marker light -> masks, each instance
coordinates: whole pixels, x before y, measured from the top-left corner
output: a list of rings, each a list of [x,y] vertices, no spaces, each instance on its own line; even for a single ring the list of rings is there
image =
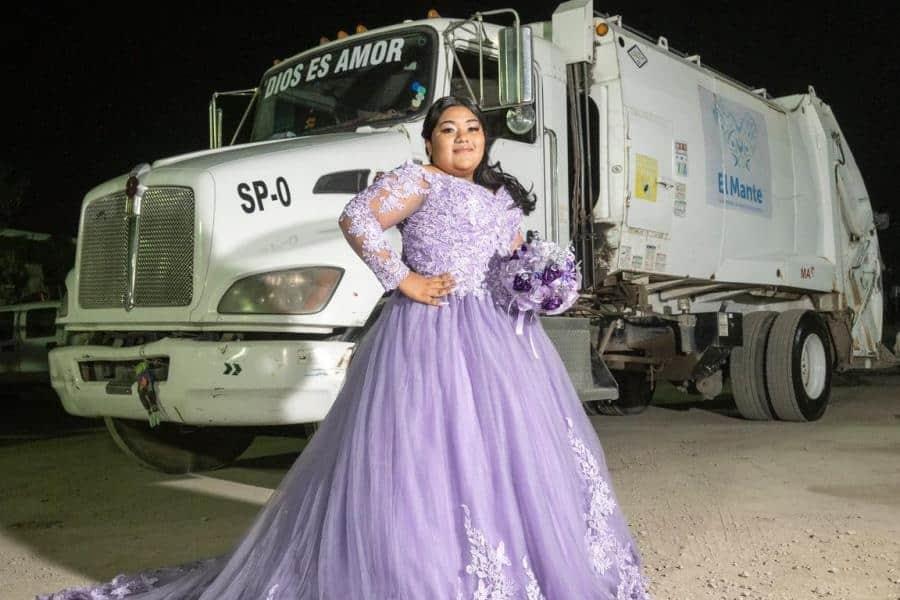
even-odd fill
[[[321,36],[319,41],[319,45],[322,45],[327,43],[330,41],[329,38],[325,37],[326,36]]]
[[[438,18],[441,16],[440,15],[436,9],[432,8],[427,11],[427,18]]]
[[[328,304],[343,274],[343,269],[332,267],[305,267],[293,269],[261,273],[244,278],[234,283],[222,297],[218,306],[218,312],[225,314],[309,314],[319,312]]]
[[[599,37],[605,36],[609,31],[609,26],[605,23],[601,22],[596,25],[595,30],[596,35]]]
[[[339,30],[336,35],[336,39],[342,39],[347,38],[349,34],[345,31],[343,30]]]
[[[355,33],[359,34],[368,31],[368,29],[362,24],[357,24],[355,29]]]

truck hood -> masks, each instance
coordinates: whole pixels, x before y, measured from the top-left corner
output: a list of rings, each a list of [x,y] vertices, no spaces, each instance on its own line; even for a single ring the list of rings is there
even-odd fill
[[[259,142],[193,152],[157,160],[152,163],[152,170],[167,167],[204,171],[213,169],[223,164],[248,159],[256,160],[263,156],[284,153],[292,153],[311,149],[328,148],[329,152],[336,150],[335,146],[359,147],[361,145],[394,145],[401,144],[408,150],[409,142],[405,129],[399,128],[327,134]]]
[[[389,129],[320,135],[198,152],[160,160],[140,176],[142,185],[193,189],[194,247],[193,288],[191,304],[182,306],[139,306],[128,312],[117,304],[83,310],[75,303],[67,319],[70,324],[138,328],[171,328],[212,326],[247,328],[296,326],[325,328],[362,324],[384,290],[371,272],[348,245],[337,223],[344,204],[379,172],[391,170],[414,156],[413,144],[404,130]],[[218,314],[217,304],[233,283],[255,273],[298,268],[323,265],[341,269],[344,279],[327,309],[311,315]],[[92,189],[85,198],[82,211],[95,200],[109,194],[120,194],[126,187],[127,173]],[[164,238],[165,221],[158,221],[146,229]],[[145,223],[166,217],[147,211]],[[169,260],[162,266],[173,269],[178,260]],[[72,289],[81,289],[80,277],[76,277]]]

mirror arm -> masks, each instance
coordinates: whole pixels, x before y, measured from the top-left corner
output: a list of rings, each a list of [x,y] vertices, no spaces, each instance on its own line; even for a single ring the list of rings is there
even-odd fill
[[[211,149],[218,148],[217,139],[218,135],[217,128],[217,120],[216,115],[218,111],[217,102],[218,93],[216,92],[212,94],[212,98],[209,104],[209,145]]]
[[[483,31],[483,16],[510,13],[514,16],[514,28],[516,36],[516,54],[517,64],[520,68],[522,64],[522,46],[520,19],[518,13],[514,9],[507,8],[476,12],[474,16],[482,26],[480,31]],[[518,84],[518,96],[520,100],[524,93],[523,83],[520,77]],[[483,75],[482,54],[482,45],[479,43],[479,63]],[[483,97],[483,78],[482,76],[481,87]]]
[[[469,93],[471,99],[475,101],[476,97],[466,74],[464,70],[455,48],[452,43],[450,36],[446,36],[449,38],[446,41],[449,49],[453,56],[454,62],[462,75],[462,79]]]
[[[238,136],[254,106],[259,94],[259,87],[254,88],[253,94],[248,104],[231,140],[229,145],[234,145]]]

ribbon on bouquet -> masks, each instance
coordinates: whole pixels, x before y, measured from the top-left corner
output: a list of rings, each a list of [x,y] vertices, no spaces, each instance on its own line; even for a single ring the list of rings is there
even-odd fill
[[[517,308],[517,314],[515,326],[515,333],[520,336],[524,334],[525,311]],[[534,357],[539,359],[540,357],[536,351],[532,335],[532,330],[529,328],[529,343]],[[510,301],[507,310],[507,315],[510,316],[511,309],[516,300],[514,299]],[[530,310],[527,312],[533,324],[534,316],[534,311]]]

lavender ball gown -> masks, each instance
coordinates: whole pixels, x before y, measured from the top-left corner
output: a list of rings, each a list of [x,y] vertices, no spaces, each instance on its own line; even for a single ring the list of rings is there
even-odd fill
[[[406,162],[347,203],[340,220],[348,239],[388,291],[396,287],[411,268],[424,276],[452,272],[458,285],[443,307],[421,305],[394,291],[376,323],[360,343],[334,407],[248,531],[229,554],[197,563],[118,577],[105,585],[44,596],[56,600],[190,600],[434,600],[539,600],[647,599],[638,553],[614,495],[599,440],[583,410],[560,357],[537,320],[526,320],[524,336],[515,334],[514,318],[493,300],[491,275],[493,262],[509,254],[523,215],[502,187],[496,194],[471,182]],[[403,261],[387,243],[382,230],[397,225],[403,233]],[[529,334],[539,357],[533,356]]]

